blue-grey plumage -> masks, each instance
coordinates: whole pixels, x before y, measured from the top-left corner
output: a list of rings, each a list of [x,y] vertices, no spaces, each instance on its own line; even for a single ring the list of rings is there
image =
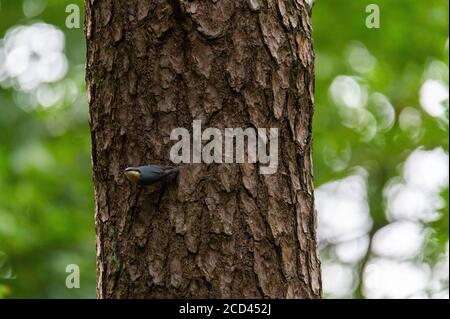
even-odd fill
[[[130,167],[125,170],[125,175],[130,181],[139,185],[150,185],[158,182],[170,176],[174,176],[178,173],[179,169],[176,167],[171,166],[155,165],[149,165],[145,166],[135,167]]]

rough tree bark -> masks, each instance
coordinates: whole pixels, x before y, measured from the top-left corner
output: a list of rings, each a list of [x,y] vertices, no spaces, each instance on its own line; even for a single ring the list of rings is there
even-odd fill
[[[97,294],[98,298],[169,298],[174,297],[197,298],[319,298],[322,291],[316,241],[316,226],[313,193],[311,153],[311,126],[313,110],[314,67],[309,8],[306,0],[86,0],[87,80],[92,140],[93,178],[95,184],[98,277]],[[279,128],[280,155],[278,173],[271,175],[259,175],[257,164],[184,164],[177,179],[164,191],[157,187],[144,188],[131,185],[123,175],[123,168],[151,163],[170,164],[169,153],[174,142],[169,140],[171,130],[177,127],[191,128],[193,119],[202,120],[202,127]]]

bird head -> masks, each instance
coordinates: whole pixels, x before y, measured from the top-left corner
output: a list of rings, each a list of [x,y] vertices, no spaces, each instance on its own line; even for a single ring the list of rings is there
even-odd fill
[[[141,177],[141,173],[139,169],[138,168],[130,167],[125,169],[124,174],[126,175],[127,179],[133,183],[137,183]]]

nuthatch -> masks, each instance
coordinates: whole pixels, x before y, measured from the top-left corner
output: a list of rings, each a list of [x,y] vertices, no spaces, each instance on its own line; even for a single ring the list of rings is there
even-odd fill
[[[132,167],[126,168],[124,173],[128,179],[133,183],[140,185],[149,185],[154,184],[168,177],[174,176],[178,173],[179,169],[176,167],[171,166],[153,165],[146,165],[148,166]]]

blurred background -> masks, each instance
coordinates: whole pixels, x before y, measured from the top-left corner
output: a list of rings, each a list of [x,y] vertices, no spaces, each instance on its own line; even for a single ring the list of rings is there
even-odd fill
[[[314,168],[324,292],[325,298],[449,298],[448,131],[449,127],[448,0],[376,0],[315,0],[313,14],[314,36],[316,54],[316,99],[314,127]],[[88,116],[84,78],[85,44],[82,28],[67,28],[66,19],[73,11],[73,4],[78,5],[83,22],[83,1],[47,0],[0,0],[0,298],[95,298],[95,244]],[[65,283],[68,264],[78,264],[81,272],[81,289],[67,289]],[[377,4],[380,11],[380,28],[366,28],[367,6],[372,3]]]

